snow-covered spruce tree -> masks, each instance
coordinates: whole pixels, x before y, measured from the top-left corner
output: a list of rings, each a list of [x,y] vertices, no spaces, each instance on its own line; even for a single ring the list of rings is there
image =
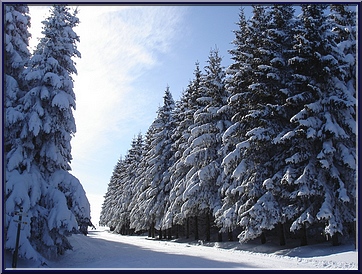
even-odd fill
[[[28,91],[19,100],[23,107],[24,119],[21,123],[21,132],[11,150],[6,156],[6,248],[14,250],[16,230],[12,215],[19,205],[27,215],[28,222],[21,234],[19,253],[21,257],[43,260],[43,256],[49,258],[61,254],[66,250],[71,248],[66,236],[81,229],[86,229],[90,222],[90,206],[82,186],[77,178],[70,174],[71,148],[70,141],[75,132],[75,124],[72,110],[75,106],[75,99],[71,74],[76,72],[73,56],[81,57],[74,44],[80,39],[72,29],[79,21],[75,12],[71,15],[69,7],[62,5],[55,5],[51,10],[50,16],[43,22],[44,26],[43,31],[44,36],[41,40],[24,74]]]
[[[227,95],[224,84],[225,73],[221,63],[221,57],[219,57],[217,48],[209,53],[208,65],[205,68],[205,73],[201,79],[199,89],[202,96],[196,100],[200,105],[199,109],[194,113],[194,123],[188,141],[188,148],[184,153],[184,164],[190,168],[185,178],[185,189],[182,195],[183,203],[181,210],[182,218],[206,216],[206,240],[210,240],[210,229],[211,219],[215,212],[221,207],[221,199],[218,191],[220,183],[222,169],[221,168],[222,155],[219,154],[221,145],[221,137],[225,130],[230,124],[225,118],[223,113],[218,113],[219,109],[226,103]]]
[[[302,5],[302,14],[300,20],[300,25],[297,29],[295,46],[296,55],[288,60],[293,70],[292,92],[286,102],[295,111],[290,120],[293,128],[286,132],[281,133],[274,141],[278,144],[287,146],[284,171],[278,174],[284,192],[288,194],[288,203],[284,209],[284,215],[292,221],[290,231],[302,231],[302,245],[307,244],[307,235],[306,230],[310,225],[322,225],[326,234],[332,236],[335,245],[338,241],[337,235],[346,233],[345,224],[355,221],[356,151],[356,130],[355,109],[356,105],[355,92],[345,81],[346,74],[344,53],[336,44],[336,36],[331,30],[331,25],[324,13],[327,5],[314,5]]]
[[[23,96],[24,88],[24,80],[22,76],[26,64],[30,58],[30,53],[28,48],[30,35],[28,29],[30,26],[30,22],[29,9],[27,5],[5,5],[4,18],[4,50],[4,69],[5,99],[4,103],[5,111],[5,119],[4,144],[5,154],[9,151],[20,134],[21,129],[20,122],[24,116],[22,111],[23,107],[19,101],[19,99]]]
[[[115,232],[120,233],[124,235],[130,233],[130,214],[131,210],[130,205],[135,195],[136,190],[135,186],[137,183],[136,179],[137,175],[137,168],[142,156],[143,143],[143,139],[142,134],[140,134],[132,140],[131,147],[125,157],[123,162],[123,166],[122,171],[119,175],[118,182],[118,187],[115,192],[115,202],[114,209],[116,218],[115,222]]]
[[[145,175],[145,171],[150,167],[151,163],[148,162],[147,156],[152,146],[153,135],[154,131],[153,124],[151,124],[146,133],[143,142],[143,147],[140,161],[137,167],[136,172],[135,182],[133,195],[131,201],[129,205],[130,215],[130,228],[136,231],[149,230],[150,234],[149,236],[155,237],[154,224],[150,223],[147,217],[148,213],[144,212],[142,208],[146,202],[146,190],[149,186],[148,177],[147,179]]]
[[[162,219],[164,216],[166,210],[166,206],[171,186],[170,183],[170,174],[168,170],[173,163],[173,153],[171,149],[171,135],[173,131],[174,125],[172,118],[172,112],[174,108],[174,101],[168,86],[166,87],[164,98],[164,102],[163,106],[159,108],[156,118],[151,125],[152,131],[151,135],[148,136],[150,144],[149,150],[147,151],[144,159],[148,165],[142,175],[144,178],[146,185],[142,195],[142,200],[139,201],[140,205],[138,209],[145,214],[145,218],[138,222],[143,222],[144,226],[136,226],[139,228],[153,227],[157,229],[166,229],[170,227],[162,227]],[[132,228],[136,228],[134,225]]]
[[[223,137],[223,148],[227,154],[222,163],[225,173],[224,183],[221,187],[221,192],[224,197],[222,208],[216,214],[218,223],[222,230],[231,229],[238,225],[243,227],[244,231],[239,235],[240,241],[246,241],[250,236],[257,237],[262,233],[262,226],[247,223],[251,219],[247,216],[251,208],[265,192],[262,186],[263,179],[269,171],[271,165],[270,158],[270,135],[274,134],[272,122],[267,118],[273,114],[270,105],[274,105],[280,96],[276,96],[277,87],[274,82],[278,80],[276,69],[271,66],[271,62],[274,58],[273,53],[270,48],[272,43],[267,36],[271,15],[266,6],[253,5],[253,17],[247,22],[242,9],[240,15],[239,30],[235,31],[236,37],[234,42],[236,48],[230,51],[235,63],[230,66],[228,72],[231,76],[227,84],[230,95],[228,102],[233,124],[227,129]]]
[[[122,157],[121,157],[115,166],[108,185],[107,191],[105,194],[100,215],[100,225],[109,227],[112,232],[116,225],[117,217],[115,213],[116,206],[115,205],[116,196],[116,192],[119,187],[119,181],[120,175],[123,171],[123,166],[124,161]]]
[[[284,163],[282,156],[285,148],[279,145],[275,145],[272,141],[280,132],[286,129],[289,123],[288,116],[283,106],[287,97],[290,70],[287,64],[288,57],[292,51],[292,34],[294,18],[294,9],[289,5],[273,5],[270,10],[270,15],[265,15],[265,11],[256,6],[254,16],[251,21],[251,28],[253,35],[250,40],[254,46],[253,55],[253,84],[248,86],[250,96],[246,98],[249,107],[248,114],[244,116],[242,122],[246,131],[245,140],[237,145],[242,156],[241,164],[234,171],[233,176],[242,179],[242,183],[248,190],[248,196],[251,192],[257,194],[250,197],[254,200],[249,200],[239,208],[240,224],[244,229],[239,236],[241,243],[262,235],[262,242],[265,242],[264,231],[274,229],[279,223],[280,244],[285,244],[282,225],[286,220],[283,215],[279,191],[281,187],[264,184],[264,180],[275,174]]]
[[[238,217],[240,220],[239,224],[243,229],[242,233],[238,236],[240,241],[243,242],[261,235],[264,229],[269,229],[271,224],[265,223],[261,223],[257,220],[253,222],[253,211],[251,211],[256,202],[266,192],[262,187],[263,180],[273,164],[270,161],[271,154],[269,142],[270,138],[274,131],[272,127],[271,122],[267,117],[271,115],[271,111],[267,104],[274,104],[273,100],[276,96],[273,82],[276,80],[277,76],[272,72],[273,70],[269,64],[273,54],[270,48],[270,42],[267,36],[268,25],[270,21],[270,13],[265,6],[257,5],[253,5],[253,15],[248,24],[249,34],[247,38],[247,42],[249,46],[249,63],[252,73],[249,78],[249,84],[244,90],[246,96],[243,98],[247,113],[239,121],[242,126],[245,133],[242,141],[237,144],[235,150],[230,155],[236,153],[240,155],[240,159],[237,166],[233,171],[233,178],[240,182],[240,186],[244,191],[245,202],[239,201],[236,208]],[[228,159],[226,156],[224,163],[227,163]]]
[[[13,216],[22,206],[26,211],[30,206],[30,204],[35,205],[38,199],[40,189],[34,186],[32,182],[23,179],[22,170],[16,167],[18,162],[23,160],[22,149],[22,145],[20,139],[20,134],[24,120],[23,106],[19,100],[23,96],[24,88],[24,80],[22,74],[30,57],[30,53],[28,47],[30,34],[28,28],[30,25],[29,8],[25,5],[5,5],[4,16],[4,49],[4,82],[5,86],[4,97],[4,130],[3,134],[4,140],[4,164],[5,190],[4,197],[5,203],[4,232],[5,248],[14,251],[15,247],[16,232],[18,216]],[[40,257],[29,242],[30,232],[30,225],[24,226],[20,241],[22,245],[19,255],[28,258],[34,258],[36,259]],[[8,158],[15,153],[12,161]],[[23,221],[30,221],[27,217]]]
[[[339,49],[343,51],[344,55],[343,59],[345,65],[344,68],[345,73],[344,80],[351,95],[356,99],[357,78],[357,55],[356,32],[357,26],[356,9],[355,5],[334,4],[330,6],[332,12],[330,16],[332,21],[334,24],[332,31],[337,34],[336,41]],[[354,203],[356,203],[356,186],[354,182],[355,180],[355,171],[346,170],[346,176],[352,176],[350,180],[351,184],[346,186],[349,192],[354,198]],[[345,229],[350,231],[351,236],[357,239],[356,232],[356,219],[349,230],[347,225]],[[351,140],[351,146],[356,145],[356,140]],[[354,101],[354,103],[354,109],[356,106]],[[354,119],[356,119],[356,115],[354,115]]]
[[[176,104],[173,114],[175,127],[174,131],[171,137],[172,139],[172,150],[175,151],[175,162],[170,168],[171,179],[170,177],[172,187],[170,191],[169,200],[169,205],[163,221],[164,225],[168,227],[171,224],[177,224],[181,225],[185,223],[186,219],[181,214],[181,207],[183,204],[183,200],[182,196],[186,186],[186,180],[185,182],[186,175],[192,167],[184,163],[186,156],[185,151],[189,149],[188,139],[190,138],[191,131],[194,126],[194,113],[198,110],[199,106],[197,99],[200,93],[199,88],[202,74],[199,68],[199,63],[196,61],[194,73],[194,79],[189,84],[179,100]]]
[[[241,156],[236,149],[236,145],[244,139],[245,131],[241,122],[243,116],[247,114],[248,107],[244,99],[247,95],[247,87],[251,84],[250,79],[253,73],[250,64],[250,60],[252,56],[248,42],[248,38],[250,34],[250,30],[248,26],[248,22],[245,17],[244,9],[240,9],[238,27],[238,29],[234,31],[235,37],[233,41],[235,48],[229,51],[233,63],[227,68],[226,72],[227,76],[225,80],[225,86],[230,95],[223,109],[228,112],[231,119],[232,124],[225,132],[222,137],[222,151],[227,155],[222,163],[224,169],[223,178],[223,183],[220,187],[220,192],[222,199],[222,208],[215,213],[216,222],[222,231],[227,231],[231,233],[238,225],[238,220],[236,207],[240,201],[242,189],[239,187],[240,182],[233,177],[233,172],[241,160]]]
[[[332,30],[336,35],[335,40],[337,44],[339,49],[343,51],[344,55],[345,67],[344,69],[346,73],[345,80],[347,84],[349,89],[353,89],[356,90],[356,85],[357,83],[356,78],[357,74],[356,69],[356,31],[357,27],[356,10],[353,10],[357,7],[353,5],[334,4],[330,6],[331,11],[330,18],[332,26]]]

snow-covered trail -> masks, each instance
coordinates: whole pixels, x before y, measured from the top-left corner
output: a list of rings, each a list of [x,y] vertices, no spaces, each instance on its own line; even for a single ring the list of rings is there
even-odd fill
[[[96,268],[111,269],[118,268],[137,269],[165,269],[272,269],[357,269],[357,252],[350,251],[341,256],[349,256],[349,260],[333,259],[329,256],[316,258],[316,257],[307,258],[293,257],[271,254],[263,254],[240,250],[232,249],[225,249],[185,243],[179,243],[172,241],[165,241],[148,239],[144,236],[124,236],[117,234],[113,234],[108,231],[90,231],[89,236],[79,235],[74,235],[70,237],[70,241],[73,246],[73,251],[68,251],[56,261],[49,262],[48,267],[55,268],[85,268],[92,269]]]

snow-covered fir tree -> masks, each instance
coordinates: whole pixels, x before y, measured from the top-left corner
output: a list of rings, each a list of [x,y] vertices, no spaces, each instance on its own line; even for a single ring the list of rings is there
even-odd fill
[[[165,91],[163,106],[159,108],[156,118],[151,125],[152,133],[148,135],[150,146],[148,152],[147,150],[144,160],[148,163],[147,168],[143,172],[146,186],[141,195],[143,199],[138,201],[140,204],[139,210],[145,213],[145,218],[138,220],[138,222],[144,223],[141,226],[134,224],[133,227],[145,229],[150,227],[154,227],[157,229],[165,229],[169,227],[162,227],[162,219],[165,213],[169,193],[171,188],[170,183],[170,174],[168,170],[173,162],[173,153],[171,149],[171,135],[173,131],[174,125],[172,118],[172,112],[174,108],[174,101],[168,86]],[[132,215],[138,215],[135,211]]]
[[[264,101],[264,109],[261,114],[268,138],[264,140],[261,145],[263,147],[268,158],[264,158],[261,163],[267,171],[263,180],[271,174],[275,174],[284,163],[283,154],[287,148],[280,145],[276,145],[272,140],[281,132],[287,130],[290,124],[289,120],[288,109],[283,107],[286,99],[290,91],[290,80],[291,70],[288,64],[288,60],[293,53],[293,48],[295,23],[294,10],[293,6],[285,4],[281,5],[277,4],[271,7],[271,20],[267,28],[267,36],[269,56],[266,60],[266,65],[263,66],[264,72],[262,79],[268,82],[264,87],[271,92],[268,101]],[[275,227],[278,227],[279,241],[280,245],[285,245],[284,226],[286,220],[282,212],[281,189],[278,181],[276,185],[271,184],[269,180],[265,180],[262,186],[265,192],[247,214],[250,219],[249,223],[251,224],[249,231],[243,233],[243,240],[247,240],[259,235],[262,231],[269,230]]]
[[[356,99],[357,77],[357,53],[356,30],[357,22],[355,6],[340,4],[334,4],[330,6],[331,11],[331,18],[334,23],[334,28],[331,30],[338,35],[335,40],[339,49],[343,51],[344,55],[343,59],[345,75],[344,76],[344,81],[350,94]],[[351,170],[346,169],[347,173],[346,176],[351,176],[351,183],[347,187],[355,198],[354,202],[356,202],[356,186],[353,182],[355,179],[355,168],[353,168],[351,173]],[[350,147],[356,146],[357,140],[351,140]],[[351,98],[355,110],[356,108],[356,101],[353,102],[354,98]],[[356,112],[353,116],[356,122]],[[352,227],[354,228],[356,224],[356,219]],[[351,230],[355,232],[355,228]],[[358,134],[355,131],[354,134]]]
[[[242,9],[240,13],[239,30],[235,31],[236,37],[234,43],[237,47],[230,52],[233,56],[234,63],[227,72],[231,75],[227,85],[230,95],[228,102],[233,124],[227,129],[223,137],[224,147],[225,152],[229,152],[223,160],[223,165],[225,173],[224,183],[221,187],[221,194],[225,196],[223,206],[217,214],[217,221],[224,231],[237,225],[244,227],[243,233],[239,235],[241,241],[250,238],[249,232],[253,231],[255,237],[261,234],[263,228],[259,224],[245,223],[252,218],[246,217],[255,203],[265,192],[262,187],[263,178],[271,165],[270,158],[271,151],[270,144],[270,136],[274,131],[272,123],[269,119],[272,114],[270,105],[274,105],[278,97],[275,93],[278,88],[275,84],[278,79],[277,71],[270,62],[275,59],[271,47],[271,41],[268,36],[268,31],[271,15],[265,6],[253,5],[253,17],[247,22]],[[243,237],[246,232],[249,237]]]
[[[132,167],[133,174],[130,178],[125,168],[121,169],[113,200],[107,197],[107,204],[118,205],[108,209],[113,218],[112,229],[122,222],[121,214],[129,215],[130,228],[139,231],[150,229],[148,235],[154,237],[155,229],[164,230],[176,224],[186,224],[186,237],[189,237],[189,223],[198,224],[197,217],[203,216],[210,225],[213,217],[221,232],[231,232],[237,228],[239,240],[245,242],[260,236],[265,242],[265,232],[280,235],[280,244],[285,244],[285,233],[297,233],[305,245],[308,227],[331,236],[334,243],[338,243],[338,235],[349,235],[356,217],[356,13],[345,5],[330,5],[330,16],[324,15],[327,5],[302,5],[302,15],[295,17],[293,5],[253,5],[253,17],[247,20],[241,8],[233,49],[229,51],[233,61],[226,71],[226,76],[220,65],[221,60],[216,51],[211,52],[205,73],[201,73],[197,63],[193,78],[174,108],[166,93],[163,107],[159,109],[157,117],[147,131],[142,153],[137,164]],[[194,235],[198,238],[198,230],[195,225]],[[311,229],[308,235],[317,236]],[[206,240],[211,238],[207,231]]]
[[[200,91],[199,89],[202,76],[198,62],[195,63],[194,78],[189,84],[179,100],[176,104],[173,114],[175,126],[176,126],[171,137],[173,142],[172,146],[172,150],[175,151],[175,162],[170,168],[171,178],[170,178],[172,187],[170,191],[169,201],[169,205],[163,221],[165,225],[176,224],[182,224],[186,221],[181,212],[181,207],[183,204],[183,200],[182,196],[186,186],[185,178],[191,167],[184,162],[187,155],[185,151],[189,149],[188,140],[191,134],[191,131],[194,126],[194,114],[199,107],[199,103],[197,102],[197,98],[200,97]]]
[[[222,165],[224,169],[223,176],[223,183],[220,187],[220,193],[223,200],[221,209],[216,212],[216,223],[220,226],[222,231],[233,231],[238,225],[238,221],[235,207],[239,200],[238,186],[239,182],[233,178],[233,171],[238,165],[240,159],[240,155],[235,155],[236,144],[243,140],[245,132],[241,123],[242,118],[247,112],[247,106],[244,100],[247,87],[251,84],[249,80],[253,73],[249,63],[252,56],[247,41],[250,30],[248,27],[248,23],[245,17],[244,9],[240,9],[239,16],[239,20],[237,24],[238,29],[234,31],[235,37],[233,41],[234,49],[228,51],[231,54],[232,64],[226,69],[227,77],[225,81],[225,86],[230,95],[227,101],[227,105],[223,109],[229,113],[232,124],[224,133],[222,137],[223,146],[222,150],[227,156],[228,161],[223,160]],[[232,160],[230,155],[234,155]]]
[[[121,227],[120,223],[122,211],[122,205],[119,200],[125,197],[121,193],[128,187],[127,182],[125,183],[127,165],[124,159],[120,159],[117,163],[111,177],[108,187],[109,192],[107,191],[108,196],[107,201],[105,200],[104,208],[104,212],[102,212],[102,219],[112,231],[116,230],[120,234],[120,227]]]
[[[43,256],[50,258],[62,253],[66,250],[72,248],[65,236],[80,230],[85,234],[90,221],[90,206],[82,186],[77,178],[70,174],[71,148],[70,141],[76,130],[75,123],[72,111],[75,107],[75,96],[73,90],[73,81],[71,74],[76,73],[75,64],[71,57],[81,57],[76,48],[76,43],[80,39],[72,29],[79,23],[75,10],[72,14],[70,8],[64,5],[54,5],[49,16],[44,22],[43,35],[32,57],[24,74],[26,93],[18,100],[22,104],[24,119],[20,122],[21,130],[6,158],[5,186],[6,198],[6,248],[13,250],[15,246],[16,225],[14,221],[14,211],[21,207],[27,215],[27,222],[21,234],[19,253],[21,257],[43,260]]]
[[[28,48],[30,35],[28,28],[30,27],[30,22],[29,9],[27,5],[5,5],[4,18],[4,73],[5,95],[4,108],[5,106],[5,118],[4,145],[5,153],[9,151],[20,133],[21,128],[19,123],[23,118],[23,107],[19,101],[24,92],[24,81],[22,73],[23,73],[26,64],[30,58],[30,53]]]
[[[336,34],[335,41],[339,49],[343,51],[344,55],[345,66],[344,71],[346,72],[345,79],[349,89],[353,89],[356,90],[357,81],[356,80],[357,73],[356,68],[356,55],[357,51],[356,36],[356,21],[357,23],[356,14],[356,10],[353,10],[354,6],[352,6],[341,4],[333,4],[329,6],[331,10],[330,19],[332,26],[332,31]]]
[[[225,130],[229,125],[223,114],[217,113],[227,100],[227,95],[224,84],[225,73],[221,63],[221,58],[218,53],[217,49],[210,51],[208,64],[205,68],[205,73],[201,79],[199,88],[201,96],[197,100],[200,105],[199,109],[194,114],[194,124],[191,130],[188,142],[188,147],[184,153],[185,157],[184,164],[190,168],[185,177],[185,189],[182,194],[183,204],[181,208],[181,213],[184,219],[191,217],[207,216],[206,220],[213,216],[215,211],[221,206],[220,196],[218,191],[220,183],[221,163],[222,157],[219,153],[221,145],[221,137]],[[206,240],[210,240],[209,233]],[[207,227],[211,224],[209,220]]]
[[[267,220],[271,220],[271,218],[265,218],[265,215],[270,215],[266,212],[254,212],[253,208],[257,200],[266,192],[262,187],[263,179],[274,164],[271,160],[273,150],[270,146],[270,135],[274,135],[273,120],[268,119],[272,114],[269,105],[274,104],[277,99],[276,92],[277,87],[274,82],[278,80],[270,61],[274,58],[271,48],[271,42],[268,38],[268,29],[270,22],[270,12],[265,6],[257,5],[253,5],[253,16],[248,23],[249,34],[247,38],[247,42],[249,47],[248,53],[251,55],[247,64],[251,68],[253,73],[249,77],[249,84],[244,90],[243,104],[247,106],[246,113],[239,122],[242,126],[244,134],[243,139],[236,146],[235,150],[224,160],[224,164],[228,163],[229,157],[233,158],[236,154],[240,157],[237,162],[237,166],[233,171],[232,177],[236,180],[240,182],[239,185],[243,199],[239,200],[236,207],[238,218],[240,220],[239,225],[244,228],[242,232],[238,237],[242,242],[248,239],[261,235],[263,229],[269,229],[270,225]],[[255,221],[253,217],[257,217]]]
[[[116,224],[115,225],[115,231],[122,234],[128,234],[130,227],[130,215],[131,209],[130,205],[135,196],[137,181],[136,182],[137,174],[137,168],[142,156],[143,143],[143,139],[142,134],[140,134],[132,140],[131,147],[125,157],[123,163],[122,167],[122,171],[119,175],[118,180],[118,188],[115,193],[115,202],[114,209],[116,213],[114,216]]]
[[[244,242],[259,236],[263,236],[264,231],[272,229],[277,225],[285,222],[279,202],[275,190],[264,184],[264,180],[274,173],[284,162],[280,155],[285,149],[281,146],[275,145],[272,141],[289,123],[288,117],[282,107],[285,102],[288,87],[290,71],[287,65],[287,59],[292,51],[292,33],[294,17],[294,11],[291,5],[274,5],[269,12],[259,6],[254,6],[254,15],[250,22],[250,26],[252,35],[249,44],[251,41],[253,60],[252,65],[254,73],[252,78],[253,84],[248,86],[249,94],[247,99],[248,113],[243,117],[242,122],[245,133],[245,140],[238,144],[235,151],[228,155],[232,159],[236,153],[242,156],[239,166],[233,172],[233,177],[241,180],[241,186],[246,190],[245,194],[250,198],[245,203],[241,203],[238,212],[240,224],[244,229],[239,236],[239,241]],[[279,243],[284,244],[284,236]],[[224,163],[228,163],[228,156]]]
[[[106,226],[110,227],[112,231],[113,231],[116,225],[116,223],[115,225],[116,219],[114,218],[115,214],[114,210],[116,209],[115,204],[116,196],[116,192],[119,187],[118,183],[120,174],[122,172],[123,162],[123,158],[121,157],[117,162],[113,170],[110,180],[108,184],[107,191],[104,196],[104,200],[102,205],[99,224],[102,226]]]
[[[152,146],[153,135],[154,129],[152,124],[148,129],[144,137],[140,161],[137,166],[135,182],[133,195],[131,201],[129,205],[130,215],[130,228],[136,231],[148,230],[153,233],[149,236],[154,236],[154,226],[147,221],[146,220],[147,212],[145,212],[141,209],[146,201],[146,189],[148,188],[149,184],[148,180],[146,176],[144,176],[144,171],[150,167],[151,163],[148,163],[147,156]]]
[[[286,132],[282,132],[274,141],[289,148],[286,151],[285,166],[282,173],[278,173],[276,177],[280,180],[287,203],[284,208],[283,213],[291,222],[290,231],[302,231],[302,244],[307,244],[306,230],[310,225],[323,225],[326,234],[332,236],[336,244],[338,240],[337,235],[346,233],[346,224],[355,221],[356,153],[356,125],[355,114],[356,100],[354,91],[345,83],[345,60],[343,51],[338,46],[333,32],[325,14],[326,5],[302,5],[302,13],[299,26],[296,33],[296,55],[288,60],[293,70],[292,81],[293,90],[286,101],[290,109],[294,109],[294,114],[290,120],[293,128]]]

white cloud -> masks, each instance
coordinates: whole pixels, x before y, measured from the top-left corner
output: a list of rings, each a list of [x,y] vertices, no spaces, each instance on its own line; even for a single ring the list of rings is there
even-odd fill
[[[78,154],[82,155],[91,153],[97,143],[97,149],[111,139],[112,134],[121,134],[122,130],[121,124],[122,120],[140,119],[134,115],[146,113],[139,110],[139,102],[134,100],[130,101],[131,97],[137,98],[142,91],[134,90],[131,85],[141,76],[143,71],[151,68],[158,64],[157,54],[166,54],[170,47],[170,43],[175,39],[174,31],[181,18],[180,10],[174,7],[156,6],[141,7],[137,6],[80,6],[79,16],[81,23],[75,30],[80,37],[81,41],[78,48],[82,55],[81,59],[76,61],[79,75],[75,77],[75,91],[77,98],[77,109],[74,113],[77,125],[76,137],[72,140],[73,152],[73,158]]]
[[[146,102],[140,98],[143,91],[133,89],[132,84],[139,79],[143,72],[157,65],[160,59],[156,56],[169,53],[171,44],[177,39],[175,30],[180,27],[182,16],[182,7],[171,6],[105,5],[82,5],[78,6],[80,23],[75,29],[76,33],[80,36],[80,42],[77,46],[82,55],[82,59],[75,59],[78,75],[73,77],[75,81],[75,89],[77,108],[74,112],[78,131],[72,141],[72,158],[89,155],[96,149],[101,149],[102,144],[106,145],[112,134],[122,134],[121,123],[131,118],[138,122],[143,118],[135,115],[150,115],[145,110],[138,107]],[[41,36],[41,23],[49,14],[49,6],[30,6],[32,28],[29,30],[33,35],[30,45],[33,50]],[[156,109],[154,107],[148,110],[154,114]],[[139,101],[134,100],[136,97]]]
[[[112,7],[106,6],[81,6],[79,16],[81,22],[76,31],[80,38],[79,50],[83,57],[76,61],[79,75],[75,77],[75,91],[77,98],[77,109],[74,113],[78,130],[72,141],[72,154],[74,159],[72,165],[74,173],[81,181],[85,188],[91,204],[92,220],[97,224],[99,216],[100,208],[113,169],[120,155],[126,151],[121,146],[129,148],[131,137],[137,134],[139,130],[151,124],[146,122],[155,117],[156,108],[149,99],[148,91],[134,89],[134,84],[138,81],[148,81],[142,77],[143,72],[158,66],[162,59],[162,54],[167,54],[173,42],[177,39],[175,31],[180,26],[181,18],[180,10],[174,7],[151,6],[146,8],[123,6]]]
[[[160,65],[164,54],[172,54],[171,48],[178,39],[177,34],[182,26],[182,17],[186,7],[174,6],[99,6],[79,5],[79,15],[80,23],[74,30],[81,37],[77,47],[83,57],[75,59],[78,75],[73,75],[77,105],[74,115],[77,127],[77,131],[72,140],[72,173],[81,181],[93,208],[92,218],[96,223],[99,216],[100,201],[103,199],[111,173],[117,160],[124,150],[120,150],[121,145],[129,147],[132,138],[127,138],[127,144],[124,141],[125,136],[136,136],[145,126],[148,127],[156,114],[157,106],[152,98],[156,96],[158,101],[162,100],[163,90],[158,91],[157,95],[151,93],[152,88],[145,90],[137,90],[134,86],[139,81],[148,81],[142,77],[144,72]],[[30,8],[32,26],[30,30],[33,35],[31,43],[31,49],[37,45],[37,38],[41,37],[41,22],[49,13],[49,6],[35,6]],[[160,76],[162,80],[166,87],[167,81]]]

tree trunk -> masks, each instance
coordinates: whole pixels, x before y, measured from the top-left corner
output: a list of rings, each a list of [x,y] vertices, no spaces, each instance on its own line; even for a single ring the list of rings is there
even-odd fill
[[[177,240],[179,237],[179,224],[177,224],[176,227],[176,235],[175,236]]]
[[[194,219],[195,221],[195,240],[199,240],[198,225],[198,218],[196,215]]]
[[[187,217],[186,222],[186,237],[188,240],[189,236],[189,217]]]
[[[332,235],[332,244],[333,246],[337,246],[340,245],[339,238],[339,234],[338,232]]]
[[[307,236],[307,229],[305,224],[303,224],[301,230],[301,246],[304,246],[308,245]]]
[[[152,238],[155,238],[155,233],[154,222],[152,222],[151,225],[151,232]]]
[[[171,228],[172,227],[168,228],[167,233],[168,231],[167,239],[171,240],[172,238]]]
[[[266,242],[266,236],[264,232],[262,232],[260,236],[261,238],[261,244],[265,244]]]
[[[278,222],[279,238],[280,246],[282,246],[286,245],[285,235],[284,230],[284,224],[280,222],[279,224]]]
[[[228,239],[229,241],[233,241],[233,234],[231,228],[229,228],[228,231]]]
[[[161,228],[160,227],[159,234],[159,239],[162,239],[162,232],[163,232]]]
[[[151,231],[151,229],[152,231],[151,226],[148,231],[148,237],[152,237],[152,235]]]
[[[210,223],[210,215],[211,214],[207,213],[206,218],[206,241],[210,241],[211,228]]]
[[[218,242],[222,242],[222,233],[220,232],[218,232]]]

